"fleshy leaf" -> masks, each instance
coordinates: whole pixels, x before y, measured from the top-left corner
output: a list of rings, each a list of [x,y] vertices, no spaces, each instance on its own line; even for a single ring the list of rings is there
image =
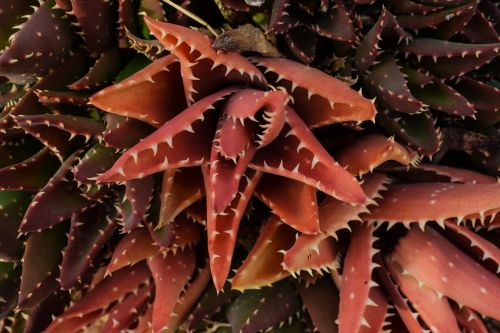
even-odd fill
[[[410,115],[385,110],[378,113],[377,118],[377,123],[383,127],[388,133],[405,142],[419,153],[424,155],[431,156],[438,151],[442,143],[441,134],[440,130],[436,127],[432,118],[429,114],[425,113]]]
[[[308,234],[315,234],[319,232],[319,226],[318,207],[315,188],[295,180],[290,179],[269,174],[265,174],[255,189],[254,195],[267,205],[275,215],[277,215],[281,221],[287,224],[296,230]]]
[[[49,7],[49,3],[43,3],[38,7],[25,23],[23,23],[20,30],[13,35],[9,46],[6,51],[1,54],[0,59],[0,75],[7,77],[13,82],[18,83],[25,83],[35,76],[44,75],[51,69],[60,64],[69,52],[72,42],[71,33],[66,24],[59,18],[55,14]]]
[[[446,298],[439,298],[434,290],[426,286],[420,286],[417,280],[410,276],[404,275],[398,266],[393,263],[388,262],[386,266],[389,270],[393,278],[401,291],[408,299],[411,303],[412,307],[417,311],[420,317],[428,327],[432,327],[432,331],[441,332],[459,333],[460,331],[449,302]]]
[[[363,216],[363,219],[372,222],[378,221],[382,222],[387,221],[391,224],[401,222],[408,225],[414,221],[422,225],[429,221],[435,221],[442,223],[449,218],[456,218],[460,221],[464,219],[482,219],[486,216],[493,215],[500,210],[500,203],[498,199],[500,195],[500,187],[496,184],[460,184],[438,183],[418,183],[414,184],[404,184],[392,185],[379,202],[379,206],[373,208],[368,216]]]
[[[60,224],[51,229],[46,229],[38,233],[34,233],[30,235],[25,245],[25,251],[23,257],[23,261],[19,299],[18,305],[22,308],[28,308],[34,306],[47,297],[59,287],[57,280],[59,273],[58,265],[62,256],[61,251],[66,243],[66,238],[65,233],[68,227],[64,224]]]
[[[313,283],[308,285],[304,283],[299,283],[298,290],[305,307],[310,316],[316,330],[323,333],[335,333],[339,331],[335,320],[338,316],[339,293],[330,277],[326,276],[318,279]]]
[[[93,204],[93,202],[83,197],[75,182],[66,178],[69,171],[73,166],[78,155],[78,152],[71,156],[62,164],[58,170],[41,191],[38,192],[33,199],[21,223],[20,230],[23,232],[33,231],[50,227],[72,216],[72,214],[80,212]],[[50,210],[46,209],[50,206]]]
[[[0,304],[0,318],[5,318],[11,311],[16,305],[18,296],[19,284],[20,283],[19,276],[21,271],[21,267],[15,263],[5,262],[0,262],[0,296],[2,300]]]
[[[208,165],[203,165],[202,168],[207,196],[207,230],[208,246],[212,276],[215,287],[219,292],[223,286],[229,273],[239,225],[251,196],[262,174],[249,169],[247,173],[240,183],[239,191],[229,206],[222,213],[217,214],[214,208]]]
[[[374,134],[364,136],[348,146],[335,156],[340,165],[345,166],[350,173],[361,175],[370,172],[379,165],[389,160],[392,160],[404,165],[409,165],[418,162],[418,158],[415,153],[409,150],[396,142],[393,137],[387,138],[382,135]]]
[[[130,148],[136,144],[143,138],[152,133],[152,127],[142,121],[109,113],[105,115],[106,123],[106,129],[103,133],[103,140],[106,146],[108,146],[120,149]]]
[[[486,44],[467,44],[440,40],[428,38],[419,38],[400,48],[404,53],[415,55],[419,60],[421,56],[423,65],[439,77],[446,78],[460,76],[489,62],[496,57],[497,57],[500,51],[500,43]]]
[[[433,229],[428,227],[423,231],[413,226],[410,231],[399,242],[391,256],[391,260],[397,262],[407,274],[414,277],[419,283],[429,287],[437,292],[493,318],[500,319],[500,286],[497,276],[479,265]]]
[[[85,42],[87,51],[92,57],[96,57],[103,52],[107,50],[112,41],[114,31],[112,7],[112,3],[106,0],[95,0],[91,2],[83,0],[71,0],[72,8],[72,14],[76,16],[78,23],[82,31],[82,36]]]
[[[126,231],[134,230],[144,218],[152,199],[153,192],[154,180],[152,176],[149,176],[141,179],[130,180],[125,183],[126,192],[122,204],[122,214],[124,229]]]
[[[61,286],[65,289],[69,289],[79,282],[80,278],[84,276],[89,267],[98,253],[111,236],[116,226],[113,219],[116,212],[113,207],[109,208],[104,205],[98,205],[72,217],[70,231],[68,237],[68,243],[63,253],[60,276],[60,280]]]
[[[97,144],[90,148],[75,167],[73,172],[74,174],[74,178],[77,182],[87,184],[92,184],[94,183],[93,179],[106,170],[114,163],[119,156],[115,149],[103,146],[102,144]]]
[[[255,244],[243,263],[237,270],[235,275],[232,279],[232,288],[241,291],[249,289],[258,289],[264,286],[269,286],[273,283],[287,277],[290,273],[284,270],[281,265],[283,258],[283,252],[292,246],[295,240],[296,232],[288,226],[282,223],[274,214],[266,223],[262,229],[258,238]]]
[[[232,328],[233,332],[250,333],[266,330],[279,325],[289,319],[300,307],[298,298],[290,282],[288,281],[283,281],[273,285],[273,286],[254,291],[249,291],[236,298],[228,309],[226,315]]]
[[[0,193],[0,210],[2,217],[0,224],[2,232],[0,235],[0,259],[3,261],[17,261],[22,258],[23,248],[22,242],[18,237],[18,231],[21,220],[31,200],[31,196],[29,194],[18,191],[8,191],[2,190]]]
[[[185,104],[182,97],[182,83],[179,71],[179,62],[177,58],[171,54],[155,61],[151,64],[119,82],[98,92],[91,97],[90,102],[97,107],[107,112],[134,118],[148,123],[156,127],[160,126],[172,118],[185,108]]]
[[[372,279],[372,273],[375,266],[372,260],[373,256],[377,251],[373,245],[376,239],[373,235],[373,227],[368,225],[356,225],[353,229],[351,240],[344,262],[342,278],[342,282],[340,288],[339,323],[339,332],[359,332],[362,326],[371,326],[364,314],[371,303],[369,297],[371,289],[377,286]]]
[[[170,253],[165,255],[159,254],[147,261],[155,281],[155,298],[153,306],[152,328],[153,332],[161,332],[168,324],[173,314],[173,310],[183,290],[196,266],[195,257],[195,252],[191,250],[178,251],[177,254]]]
[[[252,57],[255,63],[264,70],[267,79],[274,85],[283,86],[293,98],[290,105],[294,108],[305,123],[310,127],[319,127],[338,122],[351,121],[358,122],[373,120],[376,112],[375,107],[372,102],[353,90],[343,82],[328,75],[315,68],[305,66],[285,59]]]
[[[163,175],[163,181],[161,197],[161,204],[159,220],[157,226],[158,229],[170,223],[183,211],[192,204],[202,198],[205,194],[202,175],[199,168],[185,168],[183,169],[173,169],[165,171]]]

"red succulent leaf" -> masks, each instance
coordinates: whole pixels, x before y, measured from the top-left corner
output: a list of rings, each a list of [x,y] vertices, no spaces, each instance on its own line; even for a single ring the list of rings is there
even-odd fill
[[[253,60],[259,68],[263,68],[267,79],[275,86],[279,85],[285,87],[292,98],[291,105],[309,127],[319,127],[338,122],[350,121],[361,122],[367,120],[373,120],[376,112],[375,107],[372,102],[353,90],[343,82],[332,77],[317,69],[310,67],[285,59],[254,57]]]
[[[102,53],[89,70],[84,76],[67,86],[72,90],[80,90],[97,88],[107,83],[117,75],[122,67],[123,63],[122,57],[118,48],[111,48]]]
[[[86,292],[84,296],[77,301],[64,313],[52,322],[47,331],[51,332],[68,321],[75,318],[79,318],[98,311],[102,316],[102,311],[109,307],[113,302],[123,298],[126,295],[137,290],[142,284],[148,284],[151,276],[148,267],[144,262],[133,266],[124,268],[116,272],[102,280],[93,288]]]
[[[300,309],[300,303],[293,286],[289,281],[285,280],[277,283],[272,286],[258,290],[246,292],[235,299],[226,312],[226,316],[232,328],[233,332],[248,333],[266,330],[283,323],[295,314]]]
[[[235,89],[224,89],[197,102],[169,121],[152,134],[130,149],[119,158],[112,168],[98,178],[98,182],[113,182],[144,177],[153,173],[173,168],[195,166],[209,160],[211,142],[210,138],[214,138],[214,132],[217,120],[215,112],[213,112],[214,104],[232,94]]]
[[[284,33],[300,25],[300,21],[290,12],[291,0],[277,0],[273,1],[273,5],[271,13],[270,21],[267,33]]]
[[[416,279],[410,276],[405,275],[395,263],[387,262],[386,266],[395,282],[398,286],[400,290],[408,299],[421,318],[432,331],[452,332],[456,333],[460,332],[459,328],[448,300],[443,297],[439,298],[434,290],[426,286],[421,287]]]
[[[156,228],[160,228],[172,222],[178,215],[195,202],[201,199],[205,194],[205,192],[202,175],[199,168],[185,168],[181,169],[170,169],[165,171],[163,175],[163,179],[161,197],[161,205],[159,219]]]
[[[438,183],[417,183],[413,184],[404,184],[392,185],[379,202],[379,206],[371,209],[371,213],[361,218],[371,222],[382,222],[386,221],[392,224],[400,222],[406,225],[415,222],[422,226],[429,221],[436,221],[442,224],[447,218],[469,219],[483,218],[487,216],[493,215],[500,210],[500,204],[498,200],[500,193],[500,187],[496,184],[460,184]]]
[[[47,297],[59,287],[57,280],[59,271],[58,266],[62,256],[61,252],[66,242],[66,238],[65,233],[67,228],[63,223],[51,229],[47,229],[40,232],[31,234],[25,244],[25,249],[22,261],[23,262],[18,304],[20,308],[28,308],[34,306]]]
[[[423,113],[411,115],[384,110],[377,114],[377,123],[383,127],[388,133],[394,135],[399,139],[405,142],[419,153],[424,155],[431,156],[438,151],[442,143],[441,133],[440,129],[436,127],[433,119],[431,115],[427,113]]]
[[[233,253],[240,221],[244,213],[251,196],[262,174],[258,171],[248,170],[242,179],[239,186],[238,193],[229,206],[221,213],[217,214],[215,210],[214,203],[213,192],[211,188],[211,182],[208,165],[202,165],[203,174],[206,191],[207,205],[207,228],[208,246],[212,276],[216,290],[221,290],[229,273]]]
[[[64,104],[68,104],[72,106],[83,107],[87,105],[89,96],[85,94],[72,92],[60,91],[36,90],[34,91],[38,98],[39,102],[46,106],[50,108],[51,105]]]
[[[132,118],[120,116],[114,114],[108,113],[105,115],[106,123],[106,129],[102,134],[105,145],[119,149],[124,149],[132,147],[145,137],[152,133],[152,127],[141,121]]]
[[[182,292],[185,286],[189,280],[196,266],[196,261],[195,252],[191,250],[186,250],[175,253],[159,254],[149,260],[148,264],[155,282],[155,297],[153,306],[152,325],[153,332],[160,332],[167,326],[172,317],[174,308],[179,299]]]
[[[154,244],[148,232],[145,228],[137,228],[122,238],[114,250],[111,258],[106,270],[106,275],[110,274],[124,267],[134,265],[142,260],[151,258],[159,253],[161,249],[159,246]]]
[[[375,199],[381,199],[380,192],[387,190],[385,185],[389,183],[391,179],[380,173],[373,173],[364,180],[362,187],[368,199],[367,205],[357,205],[353,206],[346,203],[330,197],[325,198],[321,203],[319,207],[320,226],[322,231],[327,235],[337,239],[337,231],[344,229],[351,229],[348,222],[355,221],[361,221],[360,214],[367,212],[367,206],[375,204]]]
[[[382,291],[380,287],[375,287],[370,290],[369,295],[369,300],[373,301],[372,306],[366,308],[363,316],[369,324],[370,327],[363,325],[360,329],[360,333],[365,333],[378,332],[383,331],[384,327],[387,324],[386,319],[392,314],[389,312],[390,306],[386,294]]]
[[[112,42],[114,29],[113,20],[112,3],[106,0],[98,0],[90,2],[90,3],[84,0],[71,0],[72,8],[71,14],[77,17],[79,27],[81,27],[82,32],[82,36],[85,42],[88,53],[93,57],[97,57],[103,52],[107,50]]]
[[[99,139],[104,129],[104,124],[92,119],[67,115],[62,115],[44,114],[42,115],[20,115],[13,117],[17,124],[28,133],[33,135],[48,147],[62,160],[70,154],[76,149],[91,139]]]
[[[62,288],[69,289],[76,285],[85,274],[92,263],[94,258],[111,236],[115,229],[116,225],[113,220],[116,213],[113,208],[109,208],[104,205],[97,205],[79,214],[73,216],[71,220],[71,227],[68,236],[68,243],[63,253],[60,276],[60,281]]]
[[[467,44],[440,40],[428,38],[417,38],[407,45],[402,46],[401,50],[407,55],[411,54],[416,56],[419,60],[422,56],[422,64],[439,77],[446,78],[460,76],[489,62],[496,57],[497,57],[500,51],[500,43],[484,44]]]
[[[239,0],[221,0],[222,3],[229,8],[239,11],[247,12],[250,11],[251,7],[250,6],[246,4],[246,2]]]
[[[252,134],[257,137],[252,140],[260,147],[265,146],[272,142],[277,137],[284,125],[286,116],[285,108],[288,102],[288,95],[282,91],[261,91],[250,89],[245,89],[239,91],[232,95],[224,105],[224,112],[228,119],[223,121],[220,131],[220,137],[218,143],[218,148],[220,148],[220,153],[227,158],[233,158],[240,154],[244,149],[248,142],[244,141],[238,141],[236,136],[243,128],[250,127],[245,121],[250,120],[258,122],[261,129],[254,130]],[[262,118],[257,120],[255,117]]]
[[[121,301],[117,303],[109,309],[109,317],[101,328],[102,332],[113,333],[119,333],[124,331],[136,321],[143,313],[143,312],[147,307],[152,294],[152,285],[143,285],[138,288],[137,293],[132,293],[128,295]]]
[[[392,160],[404,165],[416,164],[418,161],[418,155],[396,142],[393,137],[390,138],[377,134],[363,136],[336,155],[336,158],[340,165],[345,166],[350,173],[360,175],[373,171],[374,168],[387,161]]]
[[[476,184],[492,184],[497,183],[497,179],[491,176],[486,175],[465,169],[458,168],[441,165],[423,163],[418,165],[418,169],[419,169],[434,173],[440,176],[444,176],[448,178],[450,182],[469,183]]]
[[[481,262],[494,273],[499,274],[500,272],[500,249],[495,244],[488,241],[476,233],[447,219],[445,222],[445,230],[447,235],[450,236],[450,240],[457,240],[456,244],[465,252],[469,254],[478,261]]]
[[[377,271],[380,278],[383,284],[393,303],[399,317],[404,324],[404,328],[405,332],[416,333],[424,333],[429,332],[422,327],[422,325],[418,319],[418,313],[409,304],[409,302],[398,288],[398,285],[393,280],[385,268],[378,268]],[[397,319],[393,319],[391,322],[391,329],[394,324]]]
[[[377,22],[367,33],[356,50],[354,58],[354,66],[362,73],[366,72],[371,66],[375,64],[377,56],[379,55],[379,42],[387,35],[396,35],[399,39],[399,43],[403,38],[407,41],[410,39],[411,35],[404,31],[402,27],[400,27],[395,17],[384,7],[380,16]],[[396,1],[397,4],[403,1]]]
[[[5,261],[11,261],[15,262],[22,258],[23,246],[21,239],[18,238],[18,229],[22,218],[31,200],[31,196],[26,193],[18,191],[5,191],[3,189],[0,193],[0,213],[2,213],[2,233],[0,233],[0,260]]]
[[[255,190],[254,195],[271,209],[272,213],[278,216],[281,221],[287,224],[296,230],[306,234],[315,234],[320,231],[319,226],[318,207],[315,188],[298,181],[265,173]]]
[[[93,311],[79,317],[75,317],[59,321],[53,321],[51,325],[43,332],[47,333],[58,333],[77,332],[83,329],[92,323],[96,322],[102,315],[101,311]]]
[[[476,312],[469,308],[465,306],[460,307],[452,303],[452,309],[454,312],[456,319],[460,324],[462,326],[467,330],[471,332],[484,333],[488,333],[488,330],[483,322],[481,318]]]
[[[229,84],[250,84],[265,88],[267,83],[261,72],[244,57],[236,53],[221,53],[212,48],[212,40],[204,34],[185,27],[169,23],[156,21],[148,17],[144,18],[152,34],[164,44],[166,49],[178,58],[180,63],[180,71],[182,77],[186,101],[189,105]]]
[[[173,224],[173,229],[172,231],[174,240],[171,246],[167,248],[167,251],[172,251],[174,252],[180,249],[181,250],[191,247],[199,242],[203,231],[203,227],[198,223],[189,220],[185,214],[184,214],[177,217]]]
[[[122,214],[124,230],[126,231],[130,231],[136,228],[143,220],[151,202],[153,193],[154,180],[152,176],[149,176],[144,178],[126,181],[125,186],[126,191],[122,203]]]
[[[36,154],[42,147],[38,140],[28,134],[24,133],[24,130],[17,128],[10,128],[0,134],[0,167],[3,168],[22,162]],[[13,126],[10,123],[9,127]]]
[[[258,289],[267,286],[290,275],[290,273],[284,270],[281,264],[283,260],[283,252],[292,246],[296,237],[296,232],[291,228],[280,221],[278,217],[272,215],[263,227],[255,244],[243,263],[238,269],[231,281],[232,288],[240,291],[244,291],[248,289]]]
[[[288,271],[294,276],[302,271],[307,271],[311,276],[314,271],[322,274],[322,270],[337,269],[339,266],[338,258],[339,250],[344,246],[338,243],[334,238],[324,234],[319,234],[317,235],[302,235],[298,237],[292,247],[289,248],[284,254],[282,266],[284,270]]]
[[[60,165],[59,160],[52,154],[48,148],[44,148],[31,157],[21,162],[0,169],[0,190],[14,190],[31,191],[35,192],[39,190],[44,186]]]
[[[210,191],[213,199],[213,208],[216,213],[221,213],[228,207],[237,194],[240,185],[241,179],[244,175],[247,168],[255,153],[256,149],[255,144],[249,144],[247,148],[241,153],[241,157],[234,162],[233,160],[224,158],[217,150],[216,145],[212,145],[212,149],[210,161],[210,170],[209,174],[210,178],[210,186],[206,191]],[[220,140],[220,131],[218,131],[214,140]]]
[[[498,281],[498,277],[481,266],[433,229],[428,227],[423,231],[414,226],[399,242],[389,260],[397,262],[407,274],[417,279],[418,283],[427,286],[435,291],[490,317],[500,319],[500,285]]]
[[[318,278],[315,282],[310,284],[300,283],[298,289],[300,295],[303,303],[313,323],[316,330],[323,333],[334,333],[338,331],[338,329],[335,318],[337,318],[339,309],[339,293],[330,276]]]
[[[208,318],[221,310],[221,308],[227,304],[229,304],[234,297],[240,293],[235,290],[230,289],[232,288],[226,288],[227,290],[225,293],[224,291],[218,292],[212,285],[206,292],[199,301],[195,308],[187,320],[187,326],[189,329],[193,329],[203,322],[203,320]]]
[[[82,196],[74,181],[66,178],[70,170],[74,164],[79,152],[76,152],[65,161],[45,186],[34,197],[24,217],[20,227],[21,232],[33,231],[50,227],[70,217],[75,213],[78,213],[93,205],[95,202],[88,200]],[[47,207],[52,207],[48,211]]]
[[[14,83],[25,83],[35,76],[44,75],[51,69],[59,65],[69,52],[72,42],[71,33],[67,25],[49,8],[49,4],[43,3],[30,15],[28,20],[22,24],[20,31],[13,35],[9,46],[0,56],[0,75],[7,77]]]
[[[331,9],[327,12],[318,14],[315,18],[315,24],[313,24],[311,28],[319,35],[325,37],[338,41],[349,42],[349,43],[354,42],[355,32],[353,24],[349,14],[342,0],[335,0]]]
[[[413,114],[424,110],[424,104],[414,96],[408,87],[407,81],[405,76],[401,71],[399,66],[393,58],[388,58],[370,68],[370,72],[366,76],[364,82],[367,89],[379,98],[378,101],[390,109],[401,112]]]
[[[129,47],[127,36],[127,30],[135,34],[137,30],[135,6],[131,0],[118,0],[118,19],[117,21],[118,25],[117,29],[118,31],[117,35],[118,43],[119,47],[124,48]]]
[[[185,291],[174,308],[173,312],[174,316],[171,317],[171,319],[166,328],[170,332],[176,331],[190,316],[193,310],[199,303],[201,296],[202,296],[211,280],[210,265],[207,263],[203,268],[199,269],[197,274],[193,281],[189,283]]]
[[[404,0],[400,1],[391,1],[391,9],[393,13],[400,14],[408,14],[412,13],[417,14],[425,14],[440,10],[444,7],[442,6],[426,5],[422,3],[418,2],[414,0]]]
[[[374,255],[378,250],[374,249],[373,243],[377,240],[373,235],[373,227],[368,225],[356,225],[353,230],[350,244],[344,261],[342,279],[340,290],[339,320],[339,332],[359,332],[362,326],[372,327],[364,316],[368,306],[378,306],[370,298],[370,290],[378,285],[372,279],[372,274],[373,270],[376,266],[372,259]]]
[[[366,198],[360,186],[354,178],[336,162],[332,158],[299,117],[292,109],[287,108],[286,123],[278,138],[269,145],[258,150],[250,166],[257,170],[282,176],[302,182],[341,200],[353,203],[364,203]]]
[[[148,123],[156,127],[160,126],[172,118],[185,108],[186,105],[183,100],[182,85],[181,77],[179,73],[179,60],[173,55],[169,55],[156,60],[151,64],[135,73],[118,83],[104,89],[95,94],[91,97],[90,102],[97,107],[107,112],[134,118]]]
[[[147,333],[151,332],[152,315],[152,311],[153,307],[150,303],[147,308],[143,314],[137,318],[137,324],[133,330],[131,331],[134,333]]]
[[[101,173],[109,169],[119,156],[115,149],[103,146],[102,144],[97,144],[90,148],[75,167],[73,172],[75,180],[80,183],[89,184],[93,184],[95,178]]]

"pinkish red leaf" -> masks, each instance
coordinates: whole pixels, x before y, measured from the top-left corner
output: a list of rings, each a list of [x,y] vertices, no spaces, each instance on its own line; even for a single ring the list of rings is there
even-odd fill
[[[90,102],[97,107],[107,112],[134,118],[148,123],[156,127],[162,126],[165,122],[171,119],[184,109],[186,105],[182,96],[182,83],[179,71],[179,61],[174,55],[169,55],[156,60],[151,64],[123,80],[98,92],[91,97]]]
[[[290,275],[290,273],[284,270],[281,264],[283,260],[283,252],[291,247],[295,240],[296,232],[291,228],[280,221],[278,217],[272,215],[263,227],[255,244],[243,263],[238,269],[231,282],[233,289],[243,291],[249,289],[258,289],[265,286],[269,286],[273,283],[282,279]]]
[[[432,331],[439,332],[459,333],[460,331],[454,315],[449,303],[448,299],[438,297],[437,292],[427,286],[420,286],[417,280],[412,277],[405,274],[401,270],[395,263],[387,262],[386,266],[389,270],[392,277],[400,290],[408,299],[421,318]]]
[[[171,319],[175,305],[176,305],[184,288],[192,274],[196,266],[195,252],[191,250],[180,251],[175,254],[159,254],[149,260],[148,263],[155,281],[155,297],[153,306],[152,325],[153,332],[160,332],[167,326]]]
[[[267,78],[272,84],[284,87],[293,98],[291,105],[306,124],[310,127],[319,127],[338,122],[352,121],[357,122],[373,120],[376,112],[375,107],[372,102],[350,88],[347,84],[328,75],[315,68],[305,66],[287,59],[253,57],[258,66],[264,69]]]
[[[344,261],[342,279],[340,290],[339,323],[339,332],[359,332],[362,326],[371,326],[364,316],[368,306],[373,306],[369,299],[371,289],[377,285],[372,279],[372,273],[375,266],[372,260],[373,255],[377,252],[373,245],[376,239],[373,235],[373,227],[368,225],[356,225],[353,230],[351,241]]]
[[[363,216],[364,220],[372,222],[383,222],[387,221],[391,224],[401,222],[407,225],[413,222],[417,222],[422,225],[429,221],[435,221],[442,223],[445,219],[456,218],[460,221],[464,219],[482,219],[486,216],[492,215],[500,210],[500,187],[496,184],[460,184],[438,183],[419,183],[415,184],[400,184],[391,186],[388,191],[384,193],[384,198],[379,201],[379,206],[372,209],[370,214]]]
[[[114,182],[144,177],[153,173],[173,168],[195,166],[209,160],[210,149],[212,142],[209,138],[213,139],[217,120],[215,112],[213,112],[214,104],[235,91],[234,89],[225,89],[205,98],[188,108],[130,149],[119,158],[112,168],[98,178],[97,181],[104,182]]]
[[[393,137],[387,138],[382,135],[376,134],[372,134],[361,137],[337,154],[336,159],[340,164],[346,167],[349,172],[361,175],[373,171],[374,168],[387,161],[392,160],[405,165],[416,163],[418,159],[417,155],[413,152],[396,142]]]
[[[186,101],[189,105],[229,84],[251,84],[262,88],[266,88],[266,81],[262,73],[245,58],[239,54],[218,52],[212,48],[212,40],[204,34],[182,26],[164,22],[159,22],[145,16],[146,24],[153,35],[164,44],[165,48],[178,58],[180,62],[180,68]]]
[[[256,188],[254,194],[260,200],[268,206],[274,214],[278,216],[281,221],[287,224],[296,230],[306,234],[317,234],[320,230],[319,226],[318,207],[315,188],[298,181],[269,174],[264,174]]]
[[[391,256],[391,260],[397,262],[408,274],[435,291],[488,316],[498,319],[500,318],[500,286],[498,277],[475,262],[432,228],[428,227],[423,231],[414,226],[410,230],[406,236],[400,240]]]
[[[165,171],[163,175],[163,181],[161,197],[161,204],[159,220],[156,228],[160,228],[170,223],[183,211],[195,202],[202,198],[205,194],[205,192],[202,175],[199,168],[185,168],[181,169],[170,169]]]

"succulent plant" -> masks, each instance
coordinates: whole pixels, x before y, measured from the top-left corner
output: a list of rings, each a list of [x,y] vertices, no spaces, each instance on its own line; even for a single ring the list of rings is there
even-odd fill
[[[500,196],[498,156],[498,33],[500,12],[491,0],[471,1],[257,1],[219,0],[212,2],[179,1],[81,0],[4,1],[0,6],[0,148],[0,210],[3,215],[0,237],[0,329],[11,332],[305,332],[492,332],[500,319],[500,275],[499,225]],[[217,37],[226,21],[248,24]],[[231,44],[233,52],[218,50]],[[193,19],[203,27],[192,29]]]

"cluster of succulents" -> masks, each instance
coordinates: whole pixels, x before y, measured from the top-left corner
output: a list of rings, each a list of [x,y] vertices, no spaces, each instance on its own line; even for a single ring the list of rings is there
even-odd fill
[[[0,330],[4,332],[263,332],[497,332],[500,327],[500,186],[497,178],[500,174],[500,11],[492,0],[307,0],[216,0],[212,1],[108,0],[3,0],[0,4]],[[252,24],[244,31],[259,40],[255,43],[237,27]],[[223,50],[230,43],[233,53]]]

